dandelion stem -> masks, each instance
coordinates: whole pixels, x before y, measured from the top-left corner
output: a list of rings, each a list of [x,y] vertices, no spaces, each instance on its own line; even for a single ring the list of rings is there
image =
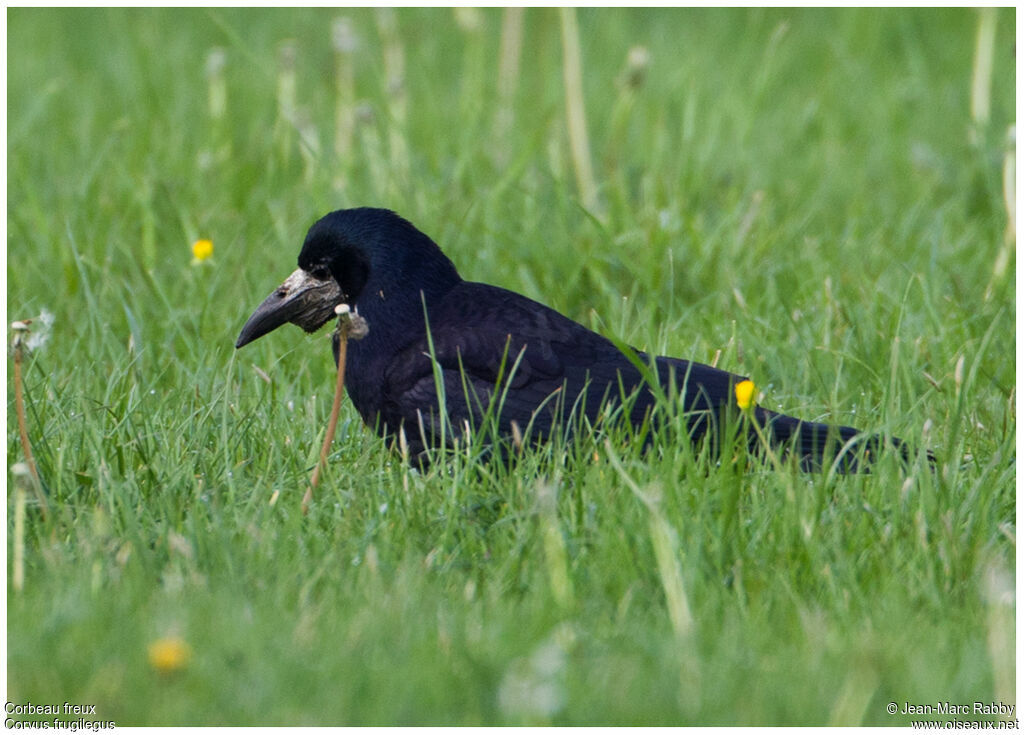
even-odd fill
[[[332,37],[335,56],[335,80],[337,97],[336,106],[336,127],[334,145],[339,164],[344,167],[348,167],[353,149],[353,139],[356,122],[355,97],[355,77],[353,57],[357,44],[357,39],[351,21],[345,17],[335,18],[332,28]]]
[[[497,86],[498,103],[494,123],[495,149],[500,160],[506,160],[508,151],[506,140],[513,127],[515,121],[514,106],[516,88],[518,82],[525,7],[511,7],[504,10],[501,27],[501,35],[499,47],[499,74]]]
[[[775,451],[761,424],[756,417],[754,413],[753,407],[741,411],[742,416],[741,421],[749,424],[775,471],[781,473],[785,469],[781,459]]]
[[[313,123],[311,113],[304,107],[297,107],[295,113],[295,127],[297,131],[299,140],[299,150],[304,166],[304,179],[306,183],[311,183],[315,174],[317,163],[320,158],[320,143],[317,128]]]
[[[317,464],[314,469],[307,489],[302,501],[302,513],[306,515],[313,495],[313,490],[318,486],[322,470],[326,465],[329,452],[336,430],[344,384],[347,349],[347,342],[350,336],[354,339],[361,339],[367,332],[366,323],[360,316],[354,315],[345,307],[339,306],[337,331],[338,343],[337,374],[335,389],[330,417]]]
[[[988,648],[992,666],[994,695],[1007,698],[1002,701],[1007,701],[1014,695],[1015,683],[1014,632],[1015,628],[1014,615],[1014,602],[1015,598],[1013,576],[1002,562],[993,561],[984,574],[984,595],[987,611],[986,620]]]
[[[384,69],[387,82],[387,92],[390,116],[388,135],[389,150],[393,175],[391,181],[403,186],[407,183],[409,170],[408,149],[405,133],[407,113],[407,97],[405,73],[405,55],[398,27],[397,14],[393,8],[379,7],[376,13],[378,28],[384,50]]]
[[[677,535],[658,506],[651,509],[649,527],[657,565],[665,596],[671,624],[676,635],[681,638],[690,633],[694,626],[694,619],[689,604],[682,576],[682,570],[676,552],[678,544]]]
[[[15,487],[14,549],[12,584],[15,591],[21,591],[24,585],[25,507],[25,492],[19,477]]]
[[[570,144],[576,177],[582,203],[589,211],[596,212],[599,208],[598,194],[592,168],[584,105],[582,75],[582,66],[578,27],[574,8],[560,8],[563,46],[563,72],[565,89],[567,122]]]
[[[454,19],[464,38],[463,66],[459,84],[459,102],[460,120],[468,127],[474,127],[483,110],[481,103],[485,96],[484,89],[484,70],[489,67],[487,59],[491,51],[485,44],[485,20],[481,9],[467,6],[453,8]]]
[[[356,122],[359,139],[360,150],[369,170],[373,190],[379,197],[387,196],[387,162],[384,158],[382,143],[377,121],[377,115],[372,105],[365,101],[356,107]]]
[[[42,515],[45,521],[48,513],[48,505],[41,488],[41,483],[28,436],[24,402],[22,373],[23,351],[22,333],[16,333],[14,340],[14,372],[15,404],[20,440],[27,465],[32,478],[32,486],[39,502]]]
[[[205,69],[208,85],[207,94],[208,112],[210,124],[209,151],[202,153],[200,160],[203,167],[222,163],[230,157],[231,149],[231,138],[227,120],[227,85],[224,71],[227,61],[227,53],[224,48],[214,47],[208,52]]]
[[[540,517],[544,554],[548,569],[550,587],[554,598],[559,607],[564,610],[570,609],[573,605],[574,596],[572,580],[570,575],[565,542],[558,524],[556,494],[558,489],[553,485],[541,482],[537,489],[540,508]]]
[[[1016,191],[1015,187],[1016,159],[1016,136],[1015,125],[1011,125],[1008,129],[1006,139],[1006,149],[1004,154],[1003,173],[1003,187],[1004,203],[1007,215],[1007,225],[1004,240],[1007,244],[1015,244],[1016,230]]]
[[[989,120],[994,48],[996,30],[997,8],[979,8],[979,15],[972,78],[970,103],[973,126],[971,133],[972,137],[971,142],[976,142]]]
[[[650,53],[644,46],[634,46],[628,52],[625,66],[618,80],[619,92],[613,107],[605,159],[607,168],[613,172],[620,173],[619,164],[625,147],[629,124],[633,108],[645,81],[647,69],[650,63]]]
[[[313,472],[310,482],[302,501],[302,513],[306,514],[313,495],[313,490],[318,486],[321,472],[327,461],[329,450],[335,434],[344,384],[344,377],[347,348],[347,338],[341,334],[339,341],[339,348],[337,374],[334,397],[326,434],[321,448],[318,462]]]
[[[227,92],[224,69],[226,62],[226,52],[223,48],[215,47],[208,52],[206,67],[206,74],[208,82],[208,107],[210,118],[215,121],[220,121],[225,117],[227,101]]]
[[[986,301],[991,300],[996,288],[1004,279],[1012,256],[1015,251],[1016,227],[1016,191],[1015,187],[1016,169],[1015,157],[1016,141],[1015,125],[1010,125],[1008,130],[1003,165],[1003,196],[1006,213],[1007,221],[1002,244],[996,258],[991,277],[984,296]]]
[[[277,98],[278,108],[278,117],[275,127],[275,135],[279,149],[281,163],[287,164],[290,157],[292,141],[292,131],[295,125],[296,97],[296,63],[297,49],[294,41],[289,40],[281,43],[278,56]]]

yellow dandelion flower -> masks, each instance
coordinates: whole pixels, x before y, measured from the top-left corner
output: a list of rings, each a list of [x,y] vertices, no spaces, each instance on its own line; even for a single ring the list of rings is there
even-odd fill
[[[198,264],[207,261],[212,257],[214,248],[211,240],[205,239],[199,239],[194,242],[192,246],[193,260],[193,264]]]
[[[756,387],[753,381],[749,380],[744,380],[734,386],[735,393],[737,404],[741,410],[747,410],[756,404],[755,396],[756,394]]]
[[[148,647],[148,656],[150,664],[156,671],[162,674],[171,674],[185,667],[191,657],[191,649],[187,643],[178,637],[164,637],[151,642]]]

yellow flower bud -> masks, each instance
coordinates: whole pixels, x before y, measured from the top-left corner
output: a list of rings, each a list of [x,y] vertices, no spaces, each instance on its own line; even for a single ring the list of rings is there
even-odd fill
[[[755,397],[756,391],[756,387],[753,381],[749,380],[744,380],[734,386],[735,393],[737,404],[741,410],[747,410],[756,404]]]
[[[179,637],[166,637],[151,642],[148,647],[148,656],[150,664],[155,670],[162,674],[168,674],[173,673],[185,667],[191,657],[191,648]]]
[[[199,239],[192,244],[192,251],[194,258],[194,263],[199,263],[207,260],[213,256],[213,242],[207,239]]]

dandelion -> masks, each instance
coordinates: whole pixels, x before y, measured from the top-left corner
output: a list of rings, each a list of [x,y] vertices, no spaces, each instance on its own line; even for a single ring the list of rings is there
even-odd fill
[[[52,313],[44,309],[37,320],[37,327],[32,332],[26,341],[26,347],[31,351],[37,351],[43,347],[49,339],[52,325],[54,324],[55,318]]]
[[[756,386],[752,380],[744,380],[737,384],[734,389],[738,407],[742,410],[746,411],[756,404]]]
[[[528,657],[515,659],[505,673],[498,692],[499,705],[506,715],[520,719],[527,723],[545,723],[565,708],[567,700],[565,682],[565,672],[569,650],[573,645],[574,634],[569,627],[559,627],[545,640],[540,643]]]
[[[148,656],[150,664],[156,671],[162,674],[172,674],[184,668],[191,657],[191,648],[180,637],[164,637],[151,642],[148,647]]]
[[[45,308],[38,317],[11,322],[10,329],[12,336],[11,345],[12,351],[19,349],[25,349],[29,351],[34,351],[42,348],[49,339],[51,328],[55,321],[54,315]]]
[[[629,49],[627,56],[626,66],[620,78],[622,84],[635,89],[639,88],[643,86],[648,68],[651,62],[651,55],[649,50],[645,46],[639,45]]]
[[[198,265],[207,261],[212,257],[214,248],[212,241],[205,239],[198,239],[192,245],[192,250],[193,256],[192,265]]]

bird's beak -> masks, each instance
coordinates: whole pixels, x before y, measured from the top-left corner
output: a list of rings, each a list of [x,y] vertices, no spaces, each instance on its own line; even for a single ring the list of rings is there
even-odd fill
[[[236,343],[237,349],[268,333],[287,322],[294,323],[308,332],[316,331],[332,318],[335,306],[343,300],[341,289],[332,277],[321,281],[300,268],[295,271],[257,307],[244,326]]]

